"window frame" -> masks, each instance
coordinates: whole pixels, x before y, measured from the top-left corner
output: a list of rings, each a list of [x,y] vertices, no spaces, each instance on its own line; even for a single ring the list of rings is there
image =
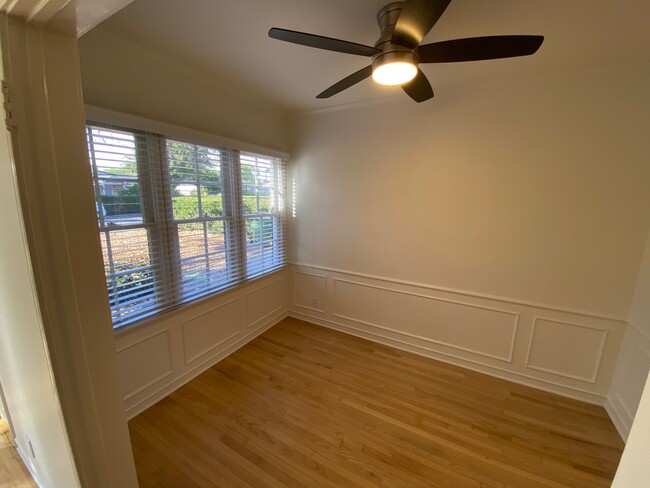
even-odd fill
[[[111,305],[114,331],[137,326],[169,312],[192,304],[282,269],[286,266],[286,224],[287,214],[286,191],[287,187],[286,172],[288,154],[249,144],[171,125],[96,108],[87,108],[87,127],[101,127],[111,130],[119,130],[134,134],[135,139],[146,146],[147,157],[142,162],[138,152],[136,156],[142,213],[142,223],[136,227],[146,229],[150,256],[157,256],[158,262],[151,265],[155,273],[153,295],[157,304],[149,313],[116,321]],[[218,217],[205,217],[200,214],[196,219],[174,219],[171,187],[172,179],[170,175],[166,147],[167,141],[229,151],[229,159],[220,162],[222,209],[222,215]],[[274,238],[279,237],[275,244],[277,256],[269,267],[252,273],[247,272],[246,218],[242,198],[241,152],[278,160],[272,172],[279,185],[275,187],[281,196],[281,207],[273,214],[263,214],[264,218],[272,217]],[[206,288],[204,293],[193,294],[187,299],[182,293],[181,268],[182,260],[179,247],[178,226],[186,222],[203,224],[203,238],[207,239],[205,229],[208,222],[223,222],[224,234],[225,259],[229,264],[230,255],[235,254],[233,270],[228,263],[226,272],[230,278],[214,287]],[[101,201],[94,158],[89,157],[93,173],[93,185],[96,203]],[[98,218],[99,234],[132,226],[112,226],[107,230],[103,217]],[[147,222],[150,216],[154,222]],[[107,274],[107,286],[110,278]]]

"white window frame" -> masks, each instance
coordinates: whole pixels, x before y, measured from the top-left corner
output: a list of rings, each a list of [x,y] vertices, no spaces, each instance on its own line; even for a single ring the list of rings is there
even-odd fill
[[[243,208],[233,216],[237,245],[235,250],[228,248],[229,253],[236,252],[239,257],[235,260],[238,269],[232,270],[233,279],[216,289],[208,290],[205,294],[185,300],[180,293],[181,288],[179,262],[172,256],[177,253],[178,239],[173,230],[179,222],[174,220],[172,209],[168,201],[169,195],[160,195],[161,189],[169,189],[168,172],[163,166],[166,162],[164,139],[157,137],[150,137],[147,133],[158,134],[175,141],[209,147],[226,147],[233,151],[232,158],[237,158],[239,151],[272,157],[288,161],[290,155],[284,152],[240,141],[153,120],[87,105],[85,114],[89,125],[96,124],[143,132],[149,151],[160,151],[156,158],[160,164],[153,164],[144,169],[146,175],[139,175],[139,179],[164,179],[161,184],[141,186],[143,213],[145,213],[146,200],[164,201],[167,213],[150,233],[151,245],[159,248],[159,254],[165,262],[155,271],[164,275],[156,277],[156,282],[163,280],[170,280],[174,283],[173,287],[165,287],[165,294],[161,294],[164,305],[145,316],[113,323],[115,330],[136,326],[166,312],[209,297],[226,289],[260,277],[283,268],[286,264],[286,240],[284,240],[285,252],[281,264],[268,270],[248,275],[246,268],[246,257],[247,253],[245,221],[250,215],[243,216]],[[283,239],[286,235],[287,202],[285,193],[283,203],[283,211],[280,215],[266,214],[260,216],[274,218],[274,234]],[[241,202],[241,171],[239,161],[226,177],[235,179],[232,186],[234,193],[228,196]],[[106,231],[100,218],[100,232]],[[221,220],[225,223],[227,218],[224,214]],[[228,204],[224,200],[223,204],[224,210]],[[283,187],[286,191],[287,184],[285,180]]]

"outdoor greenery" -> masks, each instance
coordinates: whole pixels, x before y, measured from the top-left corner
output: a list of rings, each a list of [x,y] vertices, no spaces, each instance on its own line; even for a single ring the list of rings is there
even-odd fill
[[[130,214],[137,214],[141,212],[139,184],[134,184],[126,189],[118,191],[118,195],[102,195],[101,197],[103,206],[107,216]]]
[[[199,218],[198,203],[198,198],[194,195],[190,196],[176,196],[172,198],[172,203],[174,214],[176,220]],[[223,205],[222,194],[216,195],[202,195],[201,200],[201,204],[204,216],[216,217],[223,216]],[[242,195],[242,202],[244,210],[244,214],[254,214],[258,213],[256,207],[256,195]],[[260,213],[271,213],[270,197],[267,195],[260,195]]]
[[[167,148],[167,159],[169,171],[169,175],[172,182],[195,182],[197,178],[197,173],[200,180],[205,185],[204,190],[209,194],[220,192],[221,182],[221,173],[220,169],[221,157],[221,151],[214,149],[190,144],[167,140],[166,144]]]
[[[127,189],[118,191],[118,195],[102,195],[102,202],[107,216],[134,214],[141,213],[140,197],[138,184],[134,184]],[[181,220],[194,219],[199,217],[198,199],[196,195],[178,195],[171,198],[175,220]],[[223,202],[221,193],[213,194],[202,192],[201,201],[203,216],[216,217],[223,217]],[[245,214],[257,214],[257,200],[256,195],[242,195],[242,202]],[[259,195],[259,213],[271,213],[270,195]]]

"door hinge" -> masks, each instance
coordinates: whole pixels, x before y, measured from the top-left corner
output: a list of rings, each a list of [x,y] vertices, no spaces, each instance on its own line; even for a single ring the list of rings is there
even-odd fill
[[[14,122],[12,111],[10,95],[10,91],[8,86],[5,80],[2,80],[0,83],[3,99],[3,104],[5,119],[5,124],[9,132],[13,131],[17,128]]]

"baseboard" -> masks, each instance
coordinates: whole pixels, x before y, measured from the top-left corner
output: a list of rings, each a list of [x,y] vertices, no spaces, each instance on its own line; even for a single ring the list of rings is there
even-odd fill
[[[379,332],[374,332],[370,330],[364,330],[344,323],[309,315],[291,308],[286,315],[341,332],[369,340],[398,349],[465,368],[474,371],[496,377],[522,385],[600,406],[604,406],[607,401],[607,397],[576,389],[572,389],[551,383],[516,372],[508,371],[448,355],[440,351],[431,350],[420,345],[386,337]]]
[[[32,478],[39,488],[46,488],[40,479],[38,474],[31,460],[31,459],[23,449],[18,442],[15,442],[15,447],[23,463],[29,472]]]
[[[624,442],[627,442],[633,420],[629,418],[625,411],[615,397],[615,395],[609,395],[605,404],[605,408],[609,416]]]
[[[284,310],[279,313],[238,340],[226,348],[218,352],[196,367],[191,370],[184,373],[168,384],[160,388],[126,410],[127,420],[130,420],[147,409],[152,406],[216,364],[266,331],[288,316],[288,312]]]

